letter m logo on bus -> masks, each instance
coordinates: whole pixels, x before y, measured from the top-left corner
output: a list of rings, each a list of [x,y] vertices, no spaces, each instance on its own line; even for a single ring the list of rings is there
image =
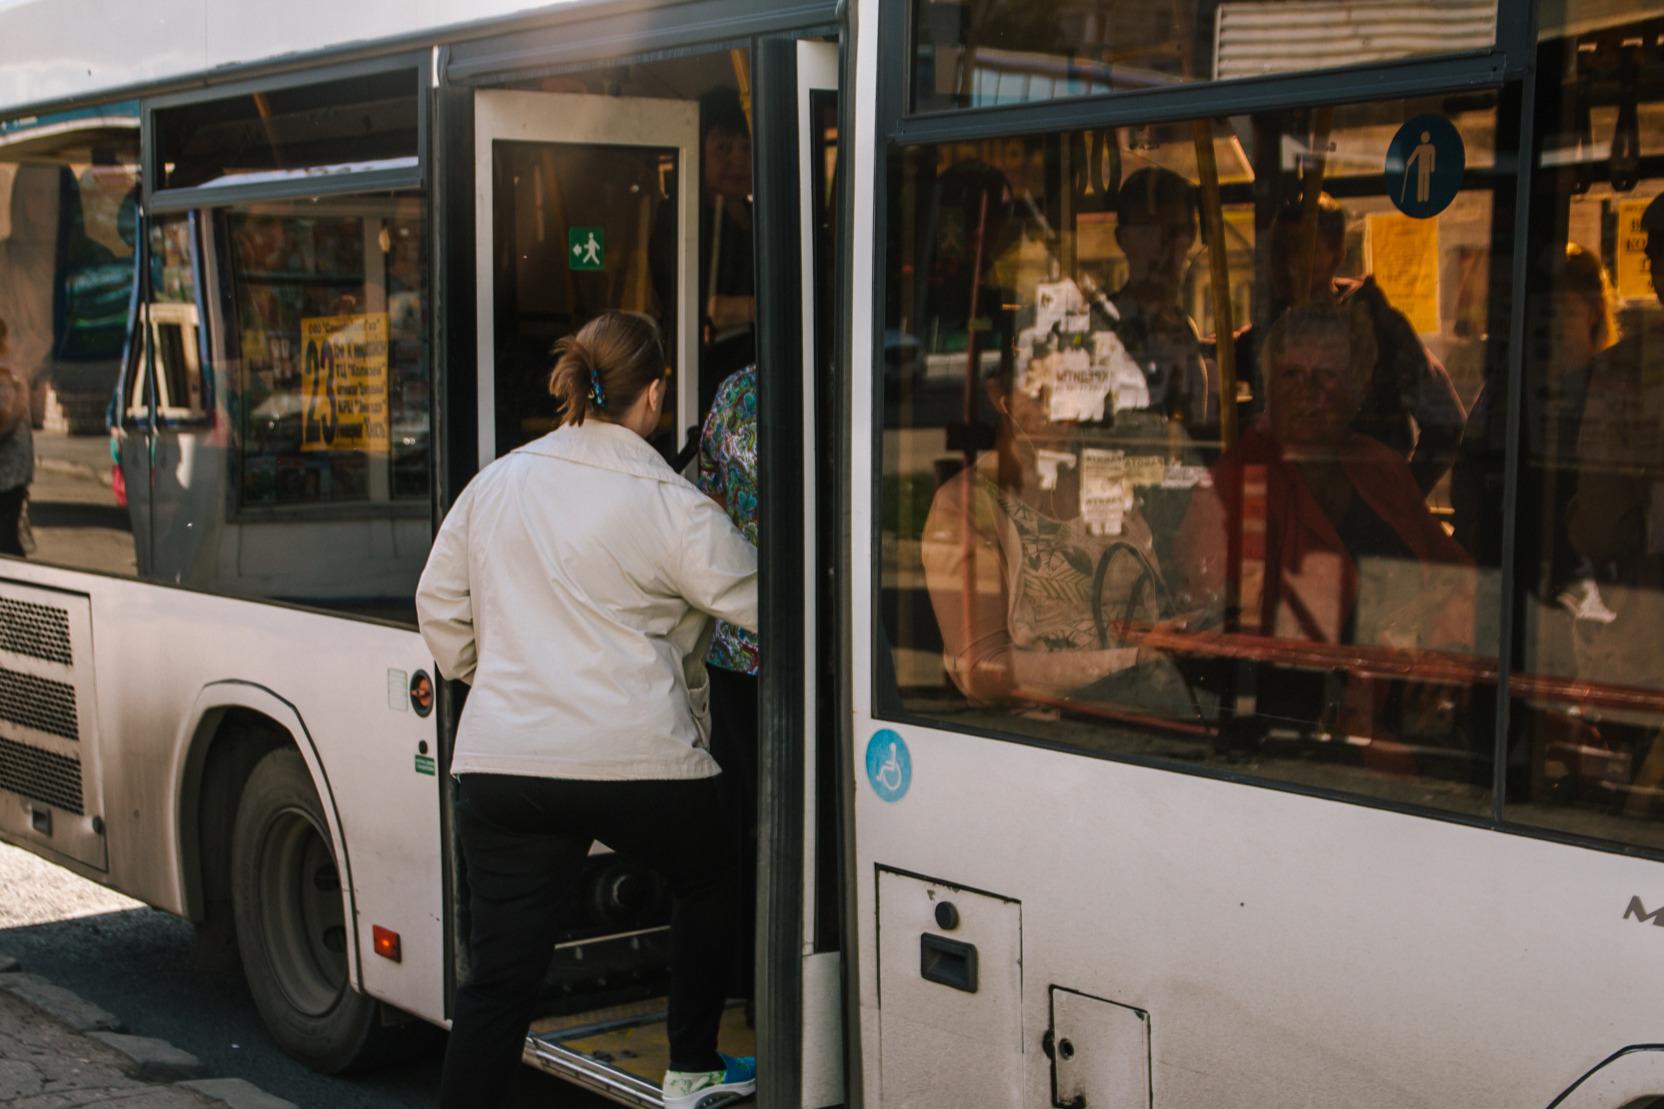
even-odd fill
[[[1649,921],[1655,926],[1664,928],[1664,906],[1650,913],[1646,911],[1641,900],[1638,896],[1632,896],[1623,917],[1625,919],[1633,918],[1639,922],[1645,923]]]

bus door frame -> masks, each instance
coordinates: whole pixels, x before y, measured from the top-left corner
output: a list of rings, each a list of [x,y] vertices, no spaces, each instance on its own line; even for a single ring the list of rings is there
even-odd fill
[[[816,367],[808,337],[815,309],[797,296],[805,275],[801,160],[813,144],[800,144],[799,40],[820,35],[836,38],[838,87],[846,90],[854,68],[843,3],[837,0],[700,0],[609,15],[584,5],[509,34],[436,48],[431,137],[430,252],[434,359],[435,527],[481,463],[476,188],[476,86],[733,46],[749,47],[753,61],[759,362],[803,367],[804,373],[779,375],[758,390],[764,425],[779,420],[800,434],[759,437],[763,637],[772,646],[760,685],[760,725],[778,739],[759,753],[760,849],[774,864],[759,870],[757,1045],[770,1064],[760,1078],[759,1103],[811,1105],[825,1073],[805,1079],[803,1034],[848,1024],[847,980],[853,962],[835,951],[847,929],[818,927],[807,915],[815,906],[840,925],[848,911],[843,813],[848,790],[847,671],[841,666],[831,682],[807,670],[806,638],[819,633],[809,614],[835,618],[834,626],[820,628],[847,659],[847,599],[838,585],[848,534],[826,534],[826,522],[846,519],[849,430],[846,411],[848,350],[849,192],[840,178],[833,211],[834,309],[829,312],[832,378],[807,395]],[[454,932],[458,860],[454,837],[454,789],[441,791],[446,923],[445,1013],[451,1015],[461,957]],[[440,774],[447,774],[465,688],[445,681],[440,684]],[[834,990],[834,1012],[806,1022],[803,978],[810,973]],[[819,783],[820,806],[811,806],[804,790],[817,788],[805,752],[836,753],[837,781]],[[853,122],[847,97],[839,94],[840,167],[846,167]],[[852,1043],[836,1049],[836,1079],[855,1089]],[[820,690],[819,713],[812,714],[804,695]],[[802,539],[818,534],[814,554],[806,559]],[[815,394],[832,404],[816,408]],[[816,480],[820,501],[808,495]]]

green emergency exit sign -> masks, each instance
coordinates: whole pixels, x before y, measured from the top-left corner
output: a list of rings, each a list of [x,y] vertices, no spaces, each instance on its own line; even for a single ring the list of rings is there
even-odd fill
[[[574,271],[599,271],[604,269],[605,253],[604,230],[600,227],[570,227],[568,235],[569,246],[568,253],[569,268]]]

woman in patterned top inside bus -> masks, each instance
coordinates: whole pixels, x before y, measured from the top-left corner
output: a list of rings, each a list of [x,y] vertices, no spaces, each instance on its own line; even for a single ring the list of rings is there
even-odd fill
[[[559,343],[550,388],[561,404],[559,428],[486,467],[466,488],[445,518],[417,590],[420,627],[443,675],[472,685],[459,725],[451,773],[458,779],[456,817],[470,893],[469,975],[458,991],[441,1088],[442,1107],[500,1105],[518,1060],[571,890],[596,839],[660,872],[673,890],[665,1106],[672,1109],[736,1099],[755,1089],[755,1060],[720,1056],[716,1050],[731,933],[733,868],[719,767],[707,750],[705,631],[712,616],[753,631],[757,622],[757,553],[714,502],[673,471],[648,443],[665,397],[664,356],[656,327],[644,317],[609,311]]]
[[[1136,505],[1107,527],[1092,527],[1082,510],[1081,426],[1073,420],[1054,420],[1050,413],[1050,383],[1044,368],[1032,360],[1020,373],[1004,362],[985,382],[987,397],[998,417],[994,446],[937,488],[923,526],[920,553],[927,593],[942,634],[946,675],[970,701],[986,703],[1067,697],[1157,658],[1143,649],[1109,640],[1098,625],[1100,613],[1116,618],[1154,620],[1156,599],[1162,591],[1151,529]]]
[[[755,632],[718,620],[707,659],[711,682],[712,754],[721,766],[736,814],[738,883],[733,976],[730,996],[753,1000],[755,931],[752,927],[756,896],[759,643]],[[730,375],[720,385],[702,431],[696,485],[724,507],[732,521],[755,547],[758,536],[757,441],[758,407],[756,366],[749,366]]]
[[[18,556],[25,555],[20,534],[20,524],[29,486],[34,475],[34,458],[30,417],[30,399],[27,387],[9,367],[8,331],[4,320],[0,318],[0,554]]]

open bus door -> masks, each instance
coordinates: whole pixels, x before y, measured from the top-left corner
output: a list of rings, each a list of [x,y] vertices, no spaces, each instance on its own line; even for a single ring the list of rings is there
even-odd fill
[[[761,692],[758,977],[754,1018],[737,1002],[726,1012],[721,1035],[724,1051],[762,1056],[790,1103],[821,1107],[842,1101],[837,935],[815,922],[838,919],[835,808],[836,774],[822,768],[832,753],[834,708],[815,653],[818,620],[825,627],[832,586],[819,567],[836,547],[816,534],[832,515],[834,477],[825,454],[830,330],[825,321],[833,290],[831,231],[837,112],[837,44],[768,39],[751,51],[720,51],[693,62],[730,73],[748,110],[757,149],[754,196],[763,530],[765,675]],[[655,443],[668,458],[684,448],[703,420],[700,401],[718,382],[701,380],[703,268],[699,89],[689,81],[680,98],[513,89],[472,92],[474,361],[479,371],[470,396],[451,396],[478,406],[473,428],[453,427],[452,437],[471,458],[452,458],[452,474],[463,476],[553,428],[554,406],[546,391],[551,346],[605,309],[643,312],[659,321],[671,365],[673,398]],[[624,1104],[658,1106],[667,1049],[665,1034],[670,893],[658,876],[598,844],[592,850],[568,925],[550,941],[555,952],[525,1050],[526,1062]],[[452,842],[452,981],[468,973],[467,878]],[[792,646],[774,650],[772,636],[790,636]]]

